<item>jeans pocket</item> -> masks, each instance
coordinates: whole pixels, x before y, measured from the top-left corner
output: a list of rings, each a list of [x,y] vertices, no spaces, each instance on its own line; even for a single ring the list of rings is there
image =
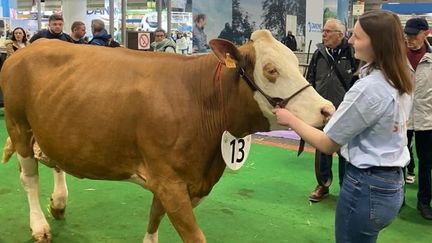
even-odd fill
[[[373,227],[378,231],[384,228],[390,224],[397,215],[402,204],[403,198],[403,186],[399,186],[392,188],[384,188],[370,185],[370,190],[370,216],[371,222]]]
[[[352,183],[353,185],[358,186],[360,182],[352,175],[351,176],[350,172],[345,172],[345,176],[344,179]]]

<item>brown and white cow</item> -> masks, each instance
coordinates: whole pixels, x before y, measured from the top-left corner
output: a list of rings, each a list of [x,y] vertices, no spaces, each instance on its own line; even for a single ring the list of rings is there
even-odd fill
[[[160,221],[166,213],[184,242],[205,242],[205,237],[198,225],[192,210],[204,196],[208,195],[215,184],[220,178],[225,168],[220,149],[220,141],[223,131],[227,130],[238,137],[260,131],[267,131],[277,126],[271,111],[273,107],[258,89],[269,97],[291,98],[287,103],[278,103],[311,125],[320,126],[325,119],[324,114],[334,109],[331,103],[319,96],[308,84],[299,71],[297,58],[289,49],[272,37],[269,31],[260,30],[253,33],[250,42],[237,49],[232,43],[218,39],[210,42],[213,53],[207,55],[187,57],[182,55],[141,52],[125,49],[117,49],[71,44],[53,40],[40,40],[13,55],[5,64],[1,73],[1,86],[4,93],[5,117],[8,131],[17,154],[21,169],[21,181],[27,193],[30,207],[30,224],[35,242],[50,242],[51,236],[50,229],[41,209],[38,198],[38,170],[32,147],[35,139],[46,155],[52,159],[48,166],[54,167],[55,185],[51,204],[52,212],[64,212],[68,195],[63,171],[80,178],[107,180],[120,180],[134,182],[151,191],[154,195],[144,242],[158,242],[157,231]],[[246,76],[253,83],[249,87]]]

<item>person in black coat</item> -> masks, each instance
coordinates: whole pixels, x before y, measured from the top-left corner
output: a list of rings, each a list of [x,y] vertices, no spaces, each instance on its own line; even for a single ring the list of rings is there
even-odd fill
[[[292,33],[292,31],[288,31],[288,33],[286,37],[284,38],[282,42],[290,49],[293,51],[296,51],[297,49],[297,44],[295,36]]]
[[[48,22],[48,29],[44,29],[39,31],[35,34],[32,37],[29,42],[31,43],[38,39],[42,38],[53,39],[57,39],[69,42],[73,42],[73,39],[67,34],[63,32],[64,20],[62,16],[58,14],[54,14],[49,17]]]
[[[358,62],[354,59],[354,50],[352,46],[345,37],[345,27],[341,21],[336,19],[329,19],[324,26],[322,33],[322,43],[317,44],[317,48],[313,55],[308,68],[308,72],[306,78],[322,97],[332,102],[336,109],[342,101],[345,94],[357,78],[353,75],[357,69]],[[314,190],[310,193],[309,200],[317,203],[329,195],[329,188],[332,176],[332,155],[328,155],[317,150],[316,155],[319,159],[319,175],[317,179],[318,184]],[[341,187],[344,176],[346,160],[338,150],[339,166],[339,184]]]
[[[233,40],[233,31],[229,23],[227,23],[229,22],[225,23],[225,27],[224,28],[220,33],[218,37],[219,38],[225,39],[231,41]]]

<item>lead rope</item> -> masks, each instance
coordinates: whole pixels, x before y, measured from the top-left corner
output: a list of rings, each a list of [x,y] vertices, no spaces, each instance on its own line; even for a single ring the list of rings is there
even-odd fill
[[[297,156],[299,157],[304,150],[305,142],[300,136],[300,140],[298,150]]]

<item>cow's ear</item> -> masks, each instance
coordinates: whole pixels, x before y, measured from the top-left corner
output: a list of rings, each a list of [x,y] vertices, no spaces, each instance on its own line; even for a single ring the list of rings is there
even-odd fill
[[[223,39],[211,39],[209,43],[210,46],[216,56],[224,65],[232,67],[234,61],[234,65],[236,65],[241,62],[242,57],[239,51],[235,45],[231,42]]]

